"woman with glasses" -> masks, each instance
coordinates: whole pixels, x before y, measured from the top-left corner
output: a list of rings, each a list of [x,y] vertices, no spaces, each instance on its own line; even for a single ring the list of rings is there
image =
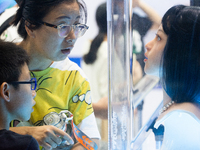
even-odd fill
[[[33,110],[33,106],[35,105],[35,101],[32,99],[36,96],[35,90],[37,83],[34,78],[30,79],[30,73],[28,68],[29,58],[26,52],[21,48],[10,42],[6,42],[0,41],[0,141],[1,139],[0,145],[0,149],[3,150],[7,149],[12,150],[20,149],[21,150],[39,150],[39,145],[37,141],[32,136],[28,135],[23,135],[17,134],[9,130],[9,125],[12,120],[17,119],[22,121],[26,121],[30,119],[31,113]]]
[[[36,90],[37,94],[35,98],[36,104],[34,107],[34,111],[31,115],[31,118],[28,123],[19,123],[18,126],[27,125],[32,125],[32,127],[25,126],[21,127],[12,127],[11,130],[21,134],[29,134],[36,138],[39,144],[46,149],[49,149],[59,147],[62,141],[60,136],[66,140],[69,146],[68,147],[72,149],[84,149],[83,145],[72,140],[74,132],[69,131],[69,134],[53,126],[46,126],[49,125],[55,125],[60,122],[50,115],[55,112],[59,113],[64,110],[70,111],[73,115],[73,121],[75,125],[97,144],[100,137],[95,120],[91,102],[90,89],[89,83],[86,78],[82,70],[74,63],[69,60],[68,56],[72,50],[77,39],[83,35],[87,31],[88,27],[86,24],[87,14],[85,5],[82,0],[17,0],[19,7],[13,23],[14,25],[18,25],[18,32],[23,39],[23,40],[19,45],[27,51],[30,56],[29,71],[30,69],[31,76],[37,79],[38,85]],[[50,123],[45,122],[44,119],[50,117],[51,121]],[[63,149],[66,149],[67,145],[64,145]],[[76,144],[73,145],[74,141]]]
[[[163,89],[163,107],[160,111],[160,114],[154,126],[157,128],[161,125],[164,125],[164,136],[161,150],[200,150],[200,87],[198,84],[200,83],[200,63],[199,59],[200,55],[200,7],[191,6],[177,5],[169,9],[162,18],[162,23],[158,29],[155,38],[146,45],[147,52],[145,54],[145,72],[148,74],[157,76],[161,78]]]

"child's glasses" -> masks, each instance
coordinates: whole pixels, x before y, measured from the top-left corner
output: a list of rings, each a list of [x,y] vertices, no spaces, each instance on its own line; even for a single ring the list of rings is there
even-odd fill
[[[31,84],[31,90],[35,90],[37,86],[37,82],[36,78],[31,78],[31,80],[29,81],[17,81],[7,82],[10,84]]]

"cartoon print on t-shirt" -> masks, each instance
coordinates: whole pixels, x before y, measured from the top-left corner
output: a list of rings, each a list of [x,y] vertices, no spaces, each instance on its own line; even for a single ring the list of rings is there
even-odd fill
[[[76,103],[79,101],[83,102],[85,99],[85,101],[89,106],[91,104],[92,100],[91,101],[91,96],[90,91],[87,91],[86,94],[85,94],[79,96],[77,95],[72,98],[72,100],[75,104]]]

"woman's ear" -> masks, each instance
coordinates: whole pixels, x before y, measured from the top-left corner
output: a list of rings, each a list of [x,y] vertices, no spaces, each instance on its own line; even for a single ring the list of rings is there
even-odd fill
[[[34,32],[31,28],[32,25],[27,21],[25,21],[25,29],[27,33],[30,37],[35,38],[35,36]]]
[[[5,100],[8,102],[10,102],[10,87],[8,83],[7,82],[3,82],[0,87],[0,96]]]

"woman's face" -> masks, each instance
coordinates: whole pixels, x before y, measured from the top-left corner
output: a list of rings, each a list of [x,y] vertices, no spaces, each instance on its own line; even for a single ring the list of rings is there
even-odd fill
[[[162,26],[161,24],[158,30],[154,39],[148,43],[147,42],[146,46],[145,46],[147,50],[145,54],[146,59],[144,59],[145,64],[145,68],[144,69],[145,73],[150,75],[154,75],[158,77],[159,77],[159,72],[161,68],[160,67],[160,63],[163,52],[164,49],[167,41],[167,36],[163,30]]]
[[[32,41],[31,42],[34,47],[34,53],[36,50],[36,54],[37,53],[35,57],[46,59],[53,61],[57,61],[64,60],[69,54],[74,46],[75,43],[77,39],[76,38],[73,29],[71,31],[68,35],[68,36],[64,38],[59,36],[58,33],[58,29],[42,25],[40,28],[33,31],[35,36],[31,39]],[[72,2],[64,2],[60,4],[57,6],[44,17],[42,21],[45,22],[55,25],[65,24],[70,25],[78,24],[80,18],[79,7],[78,3],[76,1]]]

